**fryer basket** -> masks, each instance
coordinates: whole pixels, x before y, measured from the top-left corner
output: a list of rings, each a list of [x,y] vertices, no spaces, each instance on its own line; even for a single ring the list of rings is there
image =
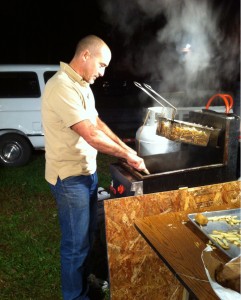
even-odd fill
[[[218,137],[220,130],[214,128],[193,123],[176,120],[169,119],[165,118],[159,116],[156,134],[167,138],[170,140],[185,143],[206,147],[209,143],[211,137],[212,146],[216,146],[217,144]]]

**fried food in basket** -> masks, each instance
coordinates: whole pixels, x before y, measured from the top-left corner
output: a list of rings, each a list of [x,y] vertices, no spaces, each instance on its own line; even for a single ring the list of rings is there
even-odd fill
[[[187,143],[189,143],[201,146],[207,146],[207,145],[209,141],[210,133],[208,130],[208,128],[200,127],[198,125],[188,125],[184,123],[170,122],[170,120],[168,120],[162,119],[157,130],[158,133],[163,136],[171,140],[176,141]]]

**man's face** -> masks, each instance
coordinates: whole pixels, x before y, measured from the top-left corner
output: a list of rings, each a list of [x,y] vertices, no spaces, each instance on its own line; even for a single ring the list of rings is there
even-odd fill
[[[111,54],[109,49],[105,47],[104,47],[98,53],[92,54],[90,51],[86,61],[84,74],[82,76],[84,80],[90,84],[93,84],[97,78],[104,75],[106,67],[109,65],[111,58]]]

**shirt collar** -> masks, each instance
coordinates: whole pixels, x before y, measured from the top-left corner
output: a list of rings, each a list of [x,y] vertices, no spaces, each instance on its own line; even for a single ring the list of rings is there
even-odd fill
[[[81,85],[85,87],[88,87],[89,85],[89,83],[88,83],[77,73],[66,63],[62,62],[60,62],[60,66],[61,70],[65,72],[72,80],[76,81]]]

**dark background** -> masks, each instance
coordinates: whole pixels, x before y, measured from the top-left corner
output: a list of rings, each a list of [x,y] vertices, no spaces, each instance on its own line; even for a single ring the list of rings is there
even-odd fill
[[[141,67],[133,71],[132,64],[138,64],[140,48],[155,37],[160,28],[164,27],[167,22],[166,18],[161,11],[151,17],[146,14],[147,7],[141,10],[132,6],[132,14],[127,17],[126,23],[130,23],[133,28],[131,33],[127,37],[127,32],[121,28],[116,20],[118,19],[125,9],[125,1],[93,0],[84,1],[82,0],[61,0],[57,1],[35,0],[12,0],[10,1],[1,1],[0,8],[0,35],[1,39],[0,56],[0,63],[6,63],[57,64],[61,61],[69,62],[74,52],[75,47],[79,39],[85,35],[90,34],[95,34],[100,36],[108,43],[112,50],[113,54],[113,58],[108,73],[112,73],[112,77],[116,71],[126,76],[130,73],[143,76],[147,75]],[[217,21],[220,31],[227,35],[234,31],[235,24],[240,17],[240,0],[210,0],[212,7],[221,12]],[[111,12],[112,18],[108,17],[106,11],[106,5],[111,2],[116,3]],[[224,45],[223,51],[229,52],[231,45]],[[132,58],[127,63],[125,59],[127,55]],[[160,0],[159,3],[165,2],[165,0]],[[177,4],[184,1],[176,1]],[[180,9],[177,5],[176,10]]]
[[[103,120],[120,136],[134,136],[137,128],[142,124],[147,107],[153,106],[153,100],[135,86],[132,81],[151,83],[152,87],[160,92],[186,92],[185,88],[191,90],[191,99],[185,96],[183,101],[179,98],[172,100],[174,105],[185,106],[200,106],[207,102],[206,91],[202,97],[194,92],[201,90],[211,90],[213,94],[221,90],[232,93],[239,101],[240,61],[240,0],[147,0],[143,7],[144,0],[57,0],[8,0],[0,3],[0,64],[57,64],[61,61],[68,63],[73,56],[77,42],[84,36],[90,34],[98,35],[105,40],[112,50],[112,60],[103,77],[98,79],[92,87],[96,97],[96,106]],[[178,36],[193,30],[194,27],[203,26],[203,31],[209,40],[208,45],[212,45],[212,53],[209,66],[200,71],[193,82],[187,82],[186,74],[182,71],[183,63],[180,47],[184,46],[184,40]],[[160,42],[159,36],[175,19],[185,21],[185,18],[190,18],[190,26],[185,24],[183,32],[176,29],[176,35],[172,36],[167,34],[166,38]],[[207,5],[208,19],[200,19],[199,9],[203,3]],[[212,21],[215,25],[215,35],[211,26]],[[197,33],[195,38],[198,42],[199,37]],[[202,68],[202,56],[199,64]]]
[[[28,0],[14,0],[1,2],[0,6],[1,16],[1,54],[0,59],[1,63],[17,63],[56,64],[61,60],[68,61],[70,60],[77,42],[83,36],[91,33],[100,34],[104,37],[109,34],[105,31],[105,26],[100,20],[100,13],[96,1],[86,1],[66,0],[52,1],[38,0],[34,1]]]

